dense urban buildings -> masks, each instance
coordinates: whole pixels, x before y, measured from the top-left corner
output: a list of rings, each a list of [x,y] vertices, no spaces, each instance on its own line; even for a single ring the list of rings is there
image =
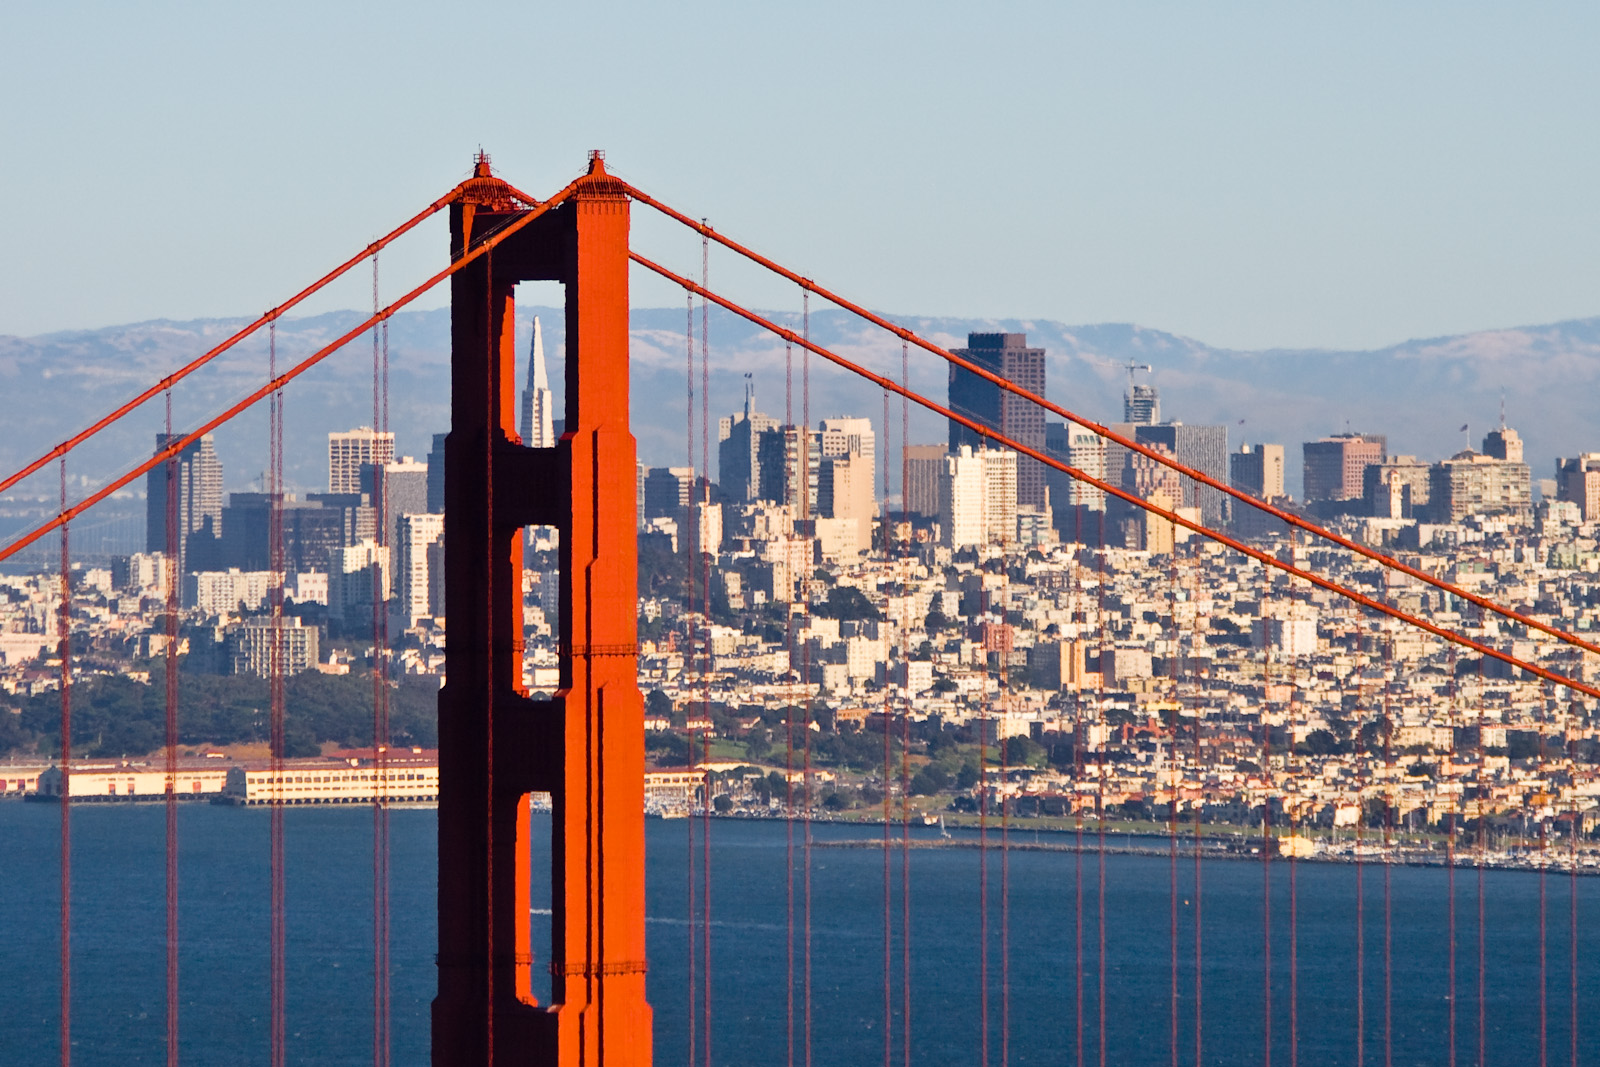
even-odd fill
[[[768,774],[773,742],[798,703],[829,753],[843,752],[890,716],[914,738],[908,765],[922,770],[975,759],[1002,737],[1027,755],[1003,777],[928,778],[912,798],[954,813],[1005,800],[1015,815],[1092,813],[1108,797],[1119,815],[1161,816],[1177,791],[1188,815],[1223,824],[1343,828],[1380,818],[1409,833],[1443,833],[1476,819],[1592,834],[1600,823],[1600,709],[1323,592],[1298,585],[1181,525],[1230,521],[1233,534],[1355,587],[1371,587],[1373,564],[1301,536],[1241,505],[1228,515],[1167,465],[1075,425],[1039,422],[1046,452],[1180,519],[1164,519],[1052,470],[1046,507],[1023,502],[1024,465],[1014,451],[966,444],[908,446],[882,482],[881,424],[848,414],[790,427],[759,413],[749,388],[743,406],[719,424],[719,484],[691,467],[638,467],[640,678],[652,705],[649,744],[664,777],[650,804],[688,806],[711,777],[685,782],[671,739],[693,724],[730,756],[711,788],[743,811],[773,811],[742,767]],[[174,476],[183,558],[166,559],[165,496],[149,512],[163,518],[146,551],[73,575],[74,700],[92,701],[97,677],[152,678],[167,644],[162,612],[169,575],[179,578],[181,671],[260,678],[276,656],[290,673],[382,671],[434,694],[442,678],[444,640],[442,435],[435,435],[429,464],[394,457],[392,438],[364,429],[330,436],[328,492],[223,492],[214,450],[203,441],[185,452]],[[1586,633],[1600,624],[1600,452],[1576,452],[1537,493],[1516,430],[1501,424],[1474,449],[1439,459],[1387,455],[1381,435],[1344,434],[1305,445],[1308,498],[1286,494],[1283,445],[1255,442],[1228,454],[1226,428],[1162,421],[1153,386],[1129,397],[1118,432],[1284,509],[1321,509],[1340,533],[1528,613]],[[48,699],[60,673],[50,660],[60,584],[49,575],[0,576],[0,702]],[[1490,626],[1456,599],[1417,583],[1388,581],[1387,601],[1562,674],[1593,682],[1594,663],[1514,626]],[[557,685],[560,576],[550,538],[529,540],[523,582],[524,684],[536,692]],[[827,755],[831,804],[854,806],[875,786],[870,773]],[[974,335],[973,351],[1022,376],[1033,356],[1020,335]],[[1479,786],[1473,798],[1457,789],[1465,757]],[[42,768],[18,775],[19,789],[50,779]],[[166,491],[165,471],[146,483],[151,496]],[[1172,750],[1172,723],[1194,745]],[[705,583],[686,599],[685,572]]]
[[[1355,500],[1363,497],[1365,469],[1382,461],[1386,454],[1386,440],[1384,435],[1345,433],[1302,444],[1303,461],[1302,494],[1307,503]]]
[[[999,432],[1024,445],[1042,452],[1046,446],[1044,410],[1040,407],[963,368],[951,364],[949,372],[948,405],[951,410]],[[1046,366],[1045,349],[1027,347],[1024,333],[970,333],[967,348],[954,350],[955,354],[1036,395],[1046,396]],[[1023,457],[1018,462],[1017,504],[1024,507],[1041,508],[1046,505],[1045,467],[1036,460]],[[951,420],[948,440],[952,452],[966,446],[976,449],[986,447],[988,442],[966,426]]]

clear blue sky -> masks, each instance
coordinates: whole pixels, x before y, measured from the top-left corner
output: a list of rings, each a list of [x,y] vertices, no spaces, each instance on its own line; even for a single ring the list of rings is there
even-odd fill
[[[0,19],[0,333],[23,334],[165,317],[258,313],[451,186],[481,144],[508,178],[535,193],[558,188],[597,146],[623,176],[875,307],[906,313],[1139,322],[1222,345],[1366,347],[1421,336],[1600,314],[1599,5],[1540,3],[630,4],[471,5],[418,3],[119,4],[10,4]],[[393,283],[442,260],[436,234],[392,257]],[[636,304],[677,302],[667,291],[640,284]],[[771,288],[745,293],[759,304],[790,299]],[[365,298],[359,284],[329,299],[350,306]]]

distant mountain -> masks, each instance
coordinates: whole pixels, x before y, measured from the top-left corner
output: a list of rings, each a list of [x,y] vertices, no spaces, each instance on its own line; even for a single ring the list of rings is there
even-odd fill
[[[1120,420],[1127,361],[1154,366],[1165,418],[1229,425],[1229,443],[1273,441],[1288,445],[1291,482],[1298,482],[1298,443],[1344,429],[1387,433],[1391,450],[1435,459],[1477,442],[1498,419],[1503,395],[1508,423],[1522,432],[1536,477],[1549,476],[1555,456],[1600,448],[1600,431],[1589,408],[1600,373],[1600,318],[1421,340],[1363,352],[1308,350],[1233,351],[1126,323],[1076,326],[1045,320],[983,320],[906,316],[896,320],[942,345],[963,345],[969,331],[1021,331],[1049,352],[1048,393],[1052,401],[1101,421]],[[242,326],[246,320],[159,321],[26,338],[0,337],[0,391],[5,413],[0,466],[11,471]],[[800,351],[791,352],[792,377],[786,380],[784,343],[719,310],[710,317],[710,428],[715,446],[716,419],[741,407],[744,373],[753,375],[759,409],[780,418],[848,414],[883,419],[883,394],[812,356],[808,405]],[[372,340],[364,336],[289,387],[286,399],[286,464],[290,482],[303,491],[326,487],[325,433],[372,422]],[[634,424],[642,459],[653,466],[686,463],[685,316],[681,309],[640,309],[633,312]],[[425,457],[433,434],[448,427],[448,310],[397,314],[389,325],[390,418],[402,453]],[[174,428],[192,426],[268,379],[268,353],[263,331],[173,391]],[[158,399],[106,438],[68,460],[74,484],[100,484],[148,452],[164,422],[164,404]],[[898,340],[835,310],[811,315],[811,337],[833,351],[898,380],[902,357]],[[217,435],[229,490],[246,488],[267,467],[264,405]],[[356,311],[282,321],[276,334],[280,369],[362,320]],[[559,310],[519,308],[520,378],[533,314],[542,316],[552,381],[559,394],[564,366],[564,321]],[[943,400],[948,368],[935,357],[912,348],[908,357],[912,387]],[[912,443],[943,441],[943,421],[912,410]],[[57,492],[54,470],[27,488],[41,496]],[[900,404],[890,403],[891,445],[899,446]],[[695,311],[692,340],[698,359],[700,315]],[[797,328],[796,313],[771,314]]]

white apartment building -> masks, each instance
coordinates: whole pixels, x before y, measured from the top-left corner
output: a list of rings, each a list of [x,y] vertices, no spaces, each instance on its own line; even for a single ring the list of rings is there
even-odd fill
[[[369,538],[338,550],[333,559],[335,570],[329,577],[328,600],[330,614],[343,619],[362,618],[371,615],[374,593],[378,594],[380,603],[387,603],[392,596],[391,548]]]
[[[985,476],[984,461],[968,446],[962,446],[959,451],[946,456],[940,484],[940,528],[942,543],[953,548],[983,544],[986,540],[986,530],[984,502]]]
[[[382,432],[364,426],[350,431],[328,433],[328,447],[329,493],[353,494],[361,492],[361,469],[364,464],[390,464],[394,459],[394,434],[388,431]]]
[[[226,616],[239,613],[241,603],[245,611],[257,611],[267,606],[267,599],[272,589],[282,582],[283,576],[279,571],[243,571],[233,568],[222,572],[196,572],[185,575],[183,585],[183,606],[207,616]]]
[[[400,614],[406,627],[415,626],[420,619],[436,614],[435,605],[431,605],[429,548],[443,537],[443,515],[427,513],[405,515],[400,525],[398,598],[400,602]],[[442,614],[443,604],[436,606]]]
[[[289,616],[279,619],[275,628],[273,619],[261,617],[251,619],[229,629],[225,637],[234,675],[249,674],[264,678],[270,677],[274,666],[274,649],[276,640],[277,656],[276,665],[282,676],[287,677],[313,669],[319,661],[319,630],[315,627],[306,627],[298,617]]]
[[[1009,450],[984,449],[975,454],[982,459],[984,475],[984,519],[987,538],[992,543],[1015,542],[1017,537],[1018,454]]]
[[[940,515],[942,543],[954,548],[991,543],[1015,542],[1017,534],[1017,454],[1008,450],[974,450],[963,445],[958,452],[946,455],[940,493]]]

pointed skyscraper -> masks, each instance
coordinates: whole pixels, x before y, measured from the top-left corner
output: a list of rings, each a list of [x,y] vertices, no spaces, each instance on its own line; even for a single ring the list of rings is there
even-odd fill
[[[520,432],[524,445],[531,447],[552,447],[556,444],[553,417],[553,399],[546,369],[540,320],[536,316],[533,321],[533,332],[526,387],[522,393]]]

